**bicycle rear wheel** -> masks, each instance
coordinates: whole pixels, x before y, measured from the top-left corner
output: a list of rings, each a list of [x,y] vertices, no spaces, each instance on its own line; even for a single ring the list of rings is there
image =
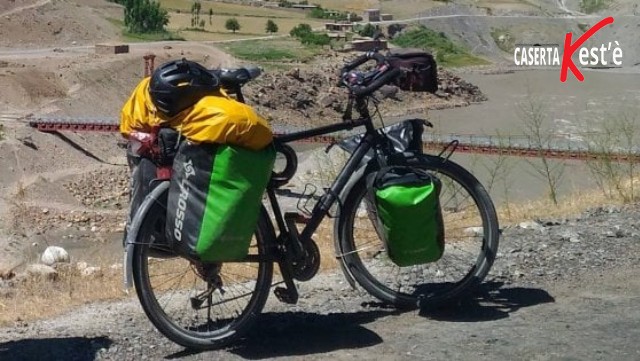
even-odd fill
[[[442,258],[436,262],[406,267],[398,267],[388,257],[383,240],[379,238],[372,221],[374,216],[364,198],[366,191],[365,181],[366,175],[355,185],[347,196],[335,231],[341,245],[344,265],[363,288],[378,299],[402,308],[431,307],[460,298],[473,290],[485,277],[494,261],[499,241],[499,230],[497,216],[489,195],[476,178],[462,167],[449,160],[427,155],[422,155],[414,158],[404,159],[408,164],[428,171],[440,179],[442,183],[440,198],[443,215],[445,238],[445,250]]]
[[[161,333],[174,342],[188,348],[203,349],[212,349],[222,347],[238,339],[250,326],[265,304],[271,284],[273,268],[273,262],[239,263],[195,263],[179,257],[163,246],[166,202],[166,196],[165,201],[156,203],[145,216],[133,250],[133,276],[138,297],[148,318]],[[266,252],[266,244],[273,236],[273,229],[267,218],[263,211],[250,247],[250,255],[264,256]]]

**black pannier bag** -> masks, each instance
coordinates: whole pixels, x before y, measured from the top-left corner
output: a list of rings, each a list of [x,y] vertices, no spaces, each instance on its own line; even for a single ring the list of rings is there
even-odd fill
[[[254,151],[239,146],[220,144],[197,144],[186,141],[181,144],[175,156],[167,204],[166,236],[172,249],[188,259],[208,262],[231,261],[242,260],[247,255],[259,216],[262,197],[272,173],[275,156],[275,150],[271,145],[262,150]]]
[[[410,119],[382,128],[382,130],[389,140],[394,150],[398,152],[411,152],[415,154],[421,154],[423,150],[423,144],[422,137],[425,125],[432,126],[429,122],[422,119]],[[359,134],[342,140],[338,144],[339,147],[350,154],[354,151],[364,136],[364,134]],[[374,156],[374,150],[370,150],[362,160],[361,165],[368,163],[370,159]]]
[[[389,64],[394,67],[399,68],[403,71],[403,75],[397,78],[394,84],[404,91],[427,92],[435,93],[438,89],[437,65],[432,55],[424,50],[407,48],[405,49],[392,49],[387,57]]]

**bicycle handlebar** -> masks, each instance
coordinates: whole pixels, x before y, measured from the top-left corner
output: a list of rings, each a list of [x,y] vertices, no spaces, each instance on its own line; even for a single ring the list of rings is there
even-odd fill
[[[386,62],[386,57],[376,52],[367,52],[366,54],[362,55],[350,62],[344,65],[341,71],[341,75],[342,74],[346,73],[354,69],[370,60],[376,60],[378,67]]]
[[[376,52],[369,52],[348,63],[341,69],[340,82],[337,86],[346,86],[352,95],[358,98],[362,98],[370,95],[378,89],[392,81],[402,73],[400,69],[392,67],[388,62],[385,56]],[[361,73],[351,71],[370,60],[376,60],[376,69],[364,75]]]
[[[362,97],[370,95],[378,89],[392,81],[402,73],[402,70],[397,68],[389,68],[384,71],[381,76],[374,80],[368,85],[363,87],[352,87],[351,92],[357,97]]]

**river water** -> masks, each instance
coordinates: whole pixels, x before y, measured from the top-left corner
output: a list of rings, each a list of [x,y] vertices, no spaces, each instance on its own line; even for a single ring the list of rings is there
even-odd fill
[[[585,82],[579,82],[570,76],[566,83],[559,82],[559,70],[532,70],[501,74],[464,74],[463,78],[478,86],[488,97],[488,101],[468,107],[431,111],[428,117],[434,124],[433,132],[464,134],[497,135],[505,136],[527,134],[524,119],[519,107],[535,105],[541,110],[542,129],[554,137],[566,139],[588,140],[602,132],[602,125],[624,115],[635,120],[638,127],[636,136],[640,137],[640,74],[602,71],[585,71]],[[538,199],[548,194],[545,183],[537,174],[539,160],[528,158],[507,157],[506,164],[501,169],[505,175],[497,178],[508,178],[504,181],[495,180],[491,192],[498,204],[505,199],[504,188],[508,186],[508,199],[521,201]],[[561,195],[565,196],[597,186],[584,161],[560,161],[560,166],[564,167],[564,173],[559,190]],[[501,158],[494,156],[457,154],[452,158],[470,169],[486,185],[491,184],[491,176]]]

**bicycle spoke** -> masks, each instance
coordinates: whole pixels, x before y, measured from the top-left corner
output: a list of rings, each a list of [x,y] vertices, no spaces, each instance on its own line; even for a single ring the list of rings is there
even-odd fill
[[[435,262],[404,267],[397,266],[387,255],[385,245],[376,228],[375,211],[363,198],[366,189],[360,189],[356,201],[349,205],[352,219],[346,231],[341,231],[341,237],[345,237],[347,243],[343,245],[343,257],[353,271],[357,281],[366,289],[380,299],[409,306],[415,306],[419,295],[423,299],[443,300],[456,295],[467,289],[469,275],[474,274],[478,280],[485,275],[490,264],[485,262],[487,256],[484,250],[488,226],[496,226],[485,224],[484,211],[473,192],[480,187],[466,185],[457,178],[444,171],[452,167],[452,162],[443,163],[442,162],[426,163],[426,169],[441,180],[440,201],[444,226],[444,251],[442,256]],[[493,239],[492,247],[497,247],[497,240]],[[481,270],[477,269],[480,264],[485,267]],[[438,168],[433,171],[430,167]]]

